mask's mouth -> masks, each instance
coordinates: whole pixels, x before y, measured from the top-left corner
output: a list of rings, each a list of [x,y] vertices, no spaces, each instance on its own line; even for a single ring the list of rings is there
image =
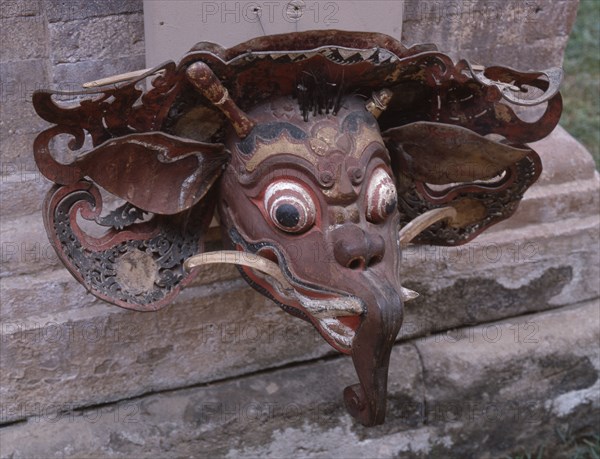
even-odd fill
[[[187,259],[184,264],[184,268],[189,271],[200,266],[218,263],[233,264],[253,269],[244,271],[253,282],[262,286],[266,283],[272,288],[270,292],[277,302],[295,308],[303,313],[306,318],[312,322],[329,344],[339,351],[347,354],[351,353],[352,345],[359,322],[358,317],[366,312],[366,307],[363,300],[351,294],[334,292],[328,289],[308,286],[295,279],[277,263],[256,253],[241,251],[229,251],[225,250],[205,253],[196,255]],[[417,297],[418,293],[400,286],[400,294],[404,302]],[[268,281],[263,275],[269,276]]]
[[[304,313],[307,317],[319,330],[329,343],[341,352],[350,353],[355,331],[353,327],[348,324],[348,318],[359,316],[365,312],[365,305],[361,299],[351,295],[346,295],[328,291],[324,289],[317,292],[294,279],[276,263],[260,255],[254,253],[241,251],[216,251],[196,255],[187,259],[184,264],[184,268],[188,271],[203,265],[218,263],[234,264],[250,268],[269,277],[268,284],[273,288],[271,292],[278,302],[295,307]],[[255,274],[246,271],[253,281],[263,283]]]
[[[274,247],[267,244],[250,245],[243,240],[238,233],[234,231],[232,239],[239,250],[228,250],[203,253],[188,258],[183,266],[188,271],[203,265],[219,263],[233,264],[250,269],[241,269],[250,282],[259,287],[277,302],[287,308],[292,308],[316,327],[329,344],[339,351],[348,354],[352,353],[352,347],[360,321],[359,317],[366,313],[367,306],[364,300],[353,294],[346,292],[338,292],[326,287],[306,284],[293,276],[288,269],[284,258]],[[439,221],[456,218],[456,210],[450,206],[431,210],[418,217],[399,232],[399,245],[405,247],[412,239],[426,228]],[[398,282],[393,285],[403,303],[417,297],[418,293],[403,287]],[[379,282],[367,282],[371,288],[379,289],[383,285]],[[261,255],[264,249],[270,258]],[[279,264],[269,258],[279,260]]]

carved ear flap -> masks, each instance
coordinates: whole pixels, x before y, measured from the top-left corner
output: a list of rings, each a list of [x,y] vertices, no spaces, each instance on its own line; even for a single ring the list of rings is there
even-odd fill
[[[229,157],[222,144],[200,142],[157,131],[163,127],[171,105],[180,90],[182,76],[177,73],[174,64],[170,63],[153,70],[133,81],[105,88],[100,91],[69,95],[96,95],[96,99],[82,101],[76,108],[61,107],[52,100],[53,92],[41,91],[34,94],[34,105],[40,116],[57,125],[41,133],[34,141],[35,161],[43,174],[57,184],[48,194],[43,208],[46,231],[59,257],[73,276],[93,294],[106,301],[126,308],[144,311],[155,310],[167,305],[197,273],[183,270],[183,261],[203,251],[206,234],[214,212],[214,195],[211,191]],[[57,136],[64,134],[72,136],[69,148],[73,151],[81,150],[88,132],[95,148],[79,154],[69,165],[58,161],[51,154],[50,147]],[[124,205],[104,215],[101,189],[125,201]],[[155,76],[150,90],[143,94],[135,85],[147,76]]]
[[[205,237],[214,211],[215,201],[211,192],[189,210],[170,216],[154,215],[149,218],[147,214],[128,203],[101,217],[103,204],[99,189],[91,182],[83,180],[67,186],[55,186],[49,193],[43,205],[44,223],[50,240],[61,260],[74,277],[91,293],[104,300],[122,307],[142,311],[157,310],[169,304],[184,286],[195,277],[195,272],[186,272],[182,267],[186,259],[204,250]],[[99,236],[89,232],[94,223],[105,231]]]
[[[456,210],[456,217],[437,223],[418,235],[412,242],[440,245],[458,245],[468,242],[488,227],[512,215],[527,188],[537,180],[541,171],[541,162],[537,154],[531,149],[522,145],[513,146],[495,141],[462,127],[430,122],[417,122],[384,131],[383,137],[391,156],[398,183],[398,202],[402,226],[429,210],[451,206]]]
[[[67,128],[58,126],[45,131],[37,137],[34,146],[35,159],[40,170],[47,178],[58,184],[71,185],[87,177],[109,192],[143,210],[155,213],[168,215],[182,212],[199,202],[221,174],[223,165],[228,161],[228,155],[221,144],[206,143],[183,139],[159,132],[132,134],[108,140],[90,151],[83,154],[70,164],[59,163],[52,156],[49,149],[49,141],[58,133],[68,132],[73,134],[77,143],[83,143],[83,134],[76,130],[70,132]]]
[[[51,190],[44,204],[44,219],[47,233],[58,255],[72,275],[93,294],[104,300],[125,308],[144,311],[159,309],[171,302],[181,289],[195,277],[195,272],[186,272],[182,266],[186,259],[204,250],[204,239],[214,212],[214,200],[210,190],[220,176],[228,157],[221,144],[210,144],[183,139],[158,132],[131,134],[108,140],[68,164],[58,163],[49,152],[49,143],[59,132],[74,135],[74,149],[82,148],[84,131],[58,125],[40,134],[34,144],[35,157],[42,174],[59,185]],[[103,198],[96,184],[111,194],[126,201],[124,205],[102,216]],[[97,236],[99,228],[104,233]]]

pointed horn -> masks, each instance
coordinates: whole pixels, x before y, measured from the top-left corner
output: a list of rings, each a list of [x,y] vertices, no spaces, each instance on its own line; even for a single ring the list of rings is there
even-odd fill
[[[208,65],[202,62],[196,62],[189,66],[186,72],[188,79],[196,89],[221,111],[228,118],[237,134],[242,139],[246,137],[254,127],[255,122],[248,117],[235,103],[231,98],[227,90],[212,71]]]
[[[82,87],[87,89],[91,88],[95,88],[99,87],[118,83],[135,79],[142,76],[148,72],[152,70],[152,68],[143,69],[111,76],[88,82],[82,84]],[[164,71],[160,71],[156,73],[164,74]]]

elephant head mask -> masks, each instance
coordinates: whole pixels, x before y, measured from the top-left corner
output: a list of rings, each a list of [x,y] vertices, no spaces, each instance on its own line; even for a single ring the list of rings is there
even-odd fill
[[[400,252],[407,243],[458,245],[468,242],[487,227],[512,215],[525,191],[541,173],[540,157],[526,144],[546,136],[557,124],[561,109],[559,69],[525,73],[501,67],[473,68],[466,60],[456,63],[429,44],[408,48],[384,34],[318,31],[257,38],[227,50],[211,43],[199,43],[176,65],[172,61],[140,74],[76,94],[78,105],[64,108],[52,91],[36,91],[33,100],[38,115],[55,125],[37,136],[33,150],[41,172],[55,184],[44,203],[44,220],[49,237],[65,266],[90,292],[104,300],[129,309],[151,311],[164,307],[197,275],[197,266],[212,263],[235,263],[246,281],[289,313],[312,324],[332,347],[351,356],[360,382],[345,389],[344,398],[349,412],[366,426],[384,421],[389,356],[402,322],[404,302],[417,295],[401,285]],[[527,122],[516,116],[515,105],[532,106],[546,103],[537,121]],[[214,214],[219,219],[224,247],[211,247],[205,239]],[[55,152],[57,136],[71,135],[70,148]],[[115,197],[122,199],[120,207],[105,211]],[[90,223],[105,228],[101,235],[90,229]]]

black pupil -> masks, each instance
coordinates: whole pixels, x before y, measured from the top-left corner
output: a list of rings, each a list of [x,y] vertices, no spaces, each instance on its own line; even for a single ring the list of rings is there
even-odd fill
[[[385,211],[386,216],[391,214],[396,206],[397,206],[397,202],[396,199],[394,199],[392,200],[386,204]]]
[[[289,228],[294,228],[298,223],[300,219],[300,215],[298,209],[294,206],[290,204],[284,203],[277,208],[275,215],[278,223],[284,227]]]

